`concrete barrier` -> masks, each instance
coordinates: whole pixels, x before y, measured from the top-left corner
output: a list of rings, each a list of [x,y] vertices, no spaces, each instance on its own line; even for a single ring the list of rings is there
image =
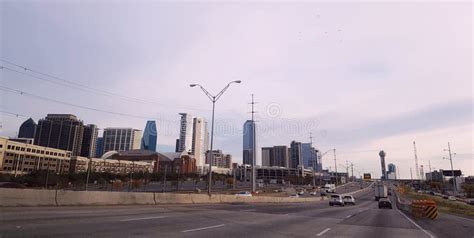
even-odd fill
[[[194,198],[195,194],[184,194],[166,193],[155,193],[155,198],[156,204],[190,204],[194,203],[193,200],[193,196]]]
[[[56,206],[56,190],[47,190],[25,189],[16,189],[0,188],[0,206]]]
[[[57,195],[57,202],[58,206],[64,206],[87,205],[150,205],[155,204],[154,197],[154,193],[140,193],[134,192],[130,193],[126,192],[112,192],[90,191],[70,191],[58,190]]]

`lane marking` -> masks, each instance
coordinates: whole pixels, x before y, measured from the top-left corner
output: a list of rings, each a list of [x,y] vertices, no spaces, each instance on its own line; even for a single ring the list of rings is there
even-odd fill
[[[244,210],[240,210],[240,212],[252,212],[257,210],[255,209],[248,209]]]
[[[169,216],[157,216],[155,217],[146,217],[138,218],[124,219],[119,221],[124,222],[135,221],[142,220],[147,220],[156,219],[160,219],[168,217]]]
[[[424,229],[416,223],[402,212],[398,209],[397,210],[398,212],[413,224],[419,229],[429,236],[430,238],[434,238],[436,237],[429,232]]]
[[[330,230],[332,228],[326,228],[326,229],[322,231],[316,235],[317,237],[321,236]]]
[[[353,216],[354,215],[350,215],[346,216],[346,218],[347,219]]]
[[[217,228],[225,226],[225,224],[222,224],[213,226],[198,228],[192,229],[181,231],[183,233],[191,232],[196,231],[204,230],[208,229]]]

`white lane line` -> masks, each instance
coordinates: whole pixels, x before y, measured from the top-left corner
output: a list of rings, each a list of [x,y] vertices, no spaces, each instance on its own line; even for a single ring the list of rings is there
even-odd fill
[[[352,217],[354,215],[349,215],[345,217],[347,218],[345,219]]]
[[[156,219],[160,219],[168,217],[169,216],[157,216],[155,217],[146,217],[138,218],[124,219],[119,221],[124,222],[135,221],[142,220],[147,220]]]
[[[322,231],[316,235],[317,237],[321,236],[330,230],[330,228],[326,228],[326,229]]]
[[[257,210],[255,209],[248,209],[244,210],[240,210],[240,212],[252,212]]]
[[[429,236],[430,238],[434,238],[436,237],[429,232],[424,229],[420,226],[407,216],[401,211],[398,208],[397,211],[413,224],[419,229]]]
[[[183,233],[191,232],[196,231],[204,230],[208,229],[217,228],[225,226],[225,224],[222,224],[213,226],[199,228],[187,230],[180,231]]]

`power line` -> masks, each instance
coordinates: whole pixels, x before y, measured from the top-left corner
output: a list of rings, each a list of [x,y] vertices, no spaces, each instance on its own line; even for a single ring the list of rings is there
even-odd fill
[[[111,111],[94,108],[65,102],[54,99],[41,96],[30,93],[15,89],[3,86],[0,86],[0,90],[7,92],[14,93],[24,96],[26,96],[46,101],[48,101],[56,103],[79,108],[89,110],[106,113],[121,116],[131,117],[134,118],[145,119],[147,120],[154,117],[140,116],[142,115],[136,115],[125,113]],[[160,119],[161,121],[164,119]]]
[[[23,71],[18,70],[2,65],[0,69],[3,69],[32,78],[43,81],[74,89],[96,94],[104,96],[110,96],[119,98],[123,100],[138,103],[144,103],[157,105],[165,107],[181,108],[182,109],[196,111],[209,111],[208,109],[180,106],[174,106],[168,105],[151,100],[133,97],[105,90],[92,87],[62,78],[27,67],[4,59],[0,59],[0,61],[14,66],[22,69]],[[35,74],[25,73],[27,71],[31,72],[42,76],[33,75]]]
[[[31,117],[24,115],[20,114],[7,111],[1,110],[0,109],[0,113],[3,114],[4,114],[16,117],[29,118]]]

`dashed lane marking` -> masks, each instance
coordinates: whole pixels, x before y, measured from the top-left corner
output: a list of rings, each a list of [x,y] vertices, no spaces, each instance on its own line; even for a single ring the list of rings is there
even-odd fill
[[[183,233],[198,231],[209,229],[217,228],[225,226],[225,224],[221,224],[219,225],[211,226],[199,228],[192,229],[180,231]]]
[[[326,229],[317,234],[316,236],[319,237],[321,236],[330,230],[330,228],[326,228]]]
[[[156,216],[154,217],[146,217],[138,218],[124,219],[119,221],[124,222],[135,221],[142,220],[147,220],[156,219],[160,219],[168,217],[169,216]]]

